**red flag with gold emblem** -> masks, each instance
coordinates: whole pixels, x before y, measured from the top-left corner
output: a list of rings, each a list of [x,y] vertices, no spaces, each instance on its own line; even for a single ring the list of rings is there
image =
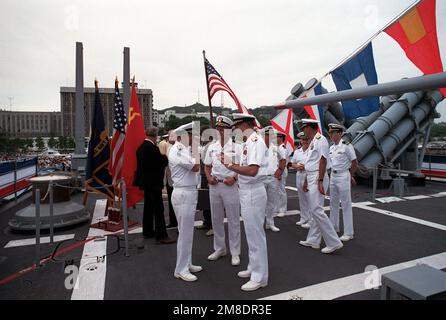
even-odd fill
[[[383,30],[401,45],[407,56],[424,74],[431,74],[443,72],[443,66],[438,45],[436,15],[436,0],[422,0],[420,3],[410,10],[389,27]],[[446,98],[446,88],[439,89]]]
[[[144,192],[134,185],[135,174],[137,166],[137,160],[136,153],[138,148],[144,141],[146,137],[143,120],[136,92],[134,80],[132,86],[132,91],[129,108],[128,117],[128,122],[126,135],[124,145],[122,176],[124,177],[127,189],[127,207],[131,207],[144,198]]]

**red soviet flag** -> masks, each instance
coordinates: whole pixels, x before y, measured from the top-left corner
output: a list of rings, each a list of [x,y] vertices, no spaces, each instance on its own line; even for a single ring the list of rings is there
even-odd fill
[[[436,24],[436,0],[423,0],[417,6],[413,8],[392,25],[384,30],[389,35],[396,40],[405,52],[408,57],[425,75],[443,72],[443,68],[438,43]],[[446,88],[439,89],[446,98]]]
[[[128,122],[126,135],[124,145],[122,176],[124,177],[127,189],[127,207],[131,207],[144,198],[144,192],[133,184],[137,165],[137,160],[136,153],[138,148],[144,141],[146,137],[143,120],[136,92],[134,81],[133,80],[132,89],[132,93],[130,101],[128,116]]]

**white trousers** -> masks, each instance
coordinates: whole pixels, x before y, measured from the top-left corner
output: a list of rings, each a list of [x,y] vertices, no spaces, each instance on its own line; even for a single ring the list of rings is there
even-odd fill
[[[324,195],[321,194],[318,189],[318,172],[313,172],[311,173],[307,173],[308,189],[309,189],[308,193],[309,207],[312,218],[308,235],[306,240],[313,244],[319,245],[321,241],[321,236],[324,240],[325,244],[329,247],[334,247],[340,244],[341,242],[329,218],[325,213],[323,208],[324,206]],[[326,191],[328,187],[328,175],[325,174],[323,185]]]
[[[185,188],[177,187],[173,190],[171,199],[178,223],[178,227],[179,235],[177,241],[177,258],[175,272],[177,274],[189,273],[189,267],[192,263],[192,250],[194,226],[195,215],[198,197],[198,192],[196,188]]]
[[[247,270],[251,271],[251,280],[256,282],[267,283],[268,279],[268,258],[265,232],[264,227],[266,200],[267,200],[266,192],[263,183],[259,183],[255,184],[247,184],[239,186],[239,192],[241,208],[241,215],[243,219],[249,252],[249,261]]]
[[[274,226],[274,215],[277,211],[277,206],[279,195],[278,196],[279,185],[280,181],[273,176],[266,176],[263,181],[265,188],[267,196],[266,211],[266,225],[270,226]]]
[[[354,235],[353,224],[352,206],[351,199],[351,176],[348,170],[339,174],[332,173],[330,179],[330,219],[335,229],[339,231],[339,203],[341,202],[343,217],[344,235],[352,236]]]
[[[311,218],[309,210],[308,197],[308,193],[304,192],[303,189],[306,173],[304,172],[297,172],[296,175],[296,186],[298,194],[299,201],[300,217],[300,221],[304,223],[306,223],[310,222]]]
[[[281,213],[286,213],[287,211],[287,202],[286,183],[286,179],[288,175],[288,173],[287,169],[285,169],[279,182],[278,195],[277,203],[276,212]]]
[[[225,233],[224,222],[225,212],[228,222],[228,230],[229,244],[231,255],[240,255],[240,206],[239,193],[237,184],[230,186],[228,186],[223,183],[219,183],[216,185],[209,185],[212,226],[214,233],[214,251],[226,251]]]

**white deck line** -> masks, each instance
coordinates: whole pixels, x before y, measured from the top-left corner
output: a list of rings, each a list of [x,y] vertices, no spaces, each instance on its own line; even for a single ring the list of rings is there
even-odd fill
[[[106,255],[107,249],[107,237],[104,237],[85,243],[84,247],[78,275],[75,286],[72,293],[71,300],[104,300],[106,269],[107,258],[106,257],[100,262],[97,261],[96,257],[102,257]],[[92,224],[104,218],[106,205],[106,199],[101,199],[96,201],[96,203],[92,220]],[[103,236],[104,232],[102,229],[90,228],[88,237],[99,236]]]
[[[36,239],[34,238],[30,238],[28,239],[12,240],[7,243],[4,248],[9,248],[25,246],[31,245],[35,245],[36,241]],[[54,236],[54,242],[58,242],[74,238],[75,234],[65,234],[67,235],[62,235]],[[49,243],[50,243],[50,237],[44,237],[40,238],[40,244]]]
[[[428,199],[432,197],[425,195],[416,195],[414,196],[410,196],[404,197],[404,199],[409,200],[417,200]]]
[[[446,226],[436,223],[425,220],[420,219],[405,215],[404,215],[390,211],[369,206],[365,205],[355,204],[354,207],[374,212],[378,213],[395,218],[396,218],[408,221],[422,225],[434,228],[439,230],[446,231]]]
[[[376,198],[376,201],[383,203],[387,203],[398,202],[405,201],[404,199],[397,197],[392,196],[390,197],[386,197]]]
[[[446,197],[446,192],[441,192],[439,193],[433,194],[430,196],[435,197]]]
[[[368,288],[377,287],[381,284],[381,277],[383,274],[395,271],[400,270],[420,264],[426,264],[438,269],[442,269],[446,268],[446,252],[413,260],[393,265],[378,269],[372,272],[365,272],[325,282],[302,288],[274,295],[262,298],[261,300],[330,300],[349,295],[364,291]]]

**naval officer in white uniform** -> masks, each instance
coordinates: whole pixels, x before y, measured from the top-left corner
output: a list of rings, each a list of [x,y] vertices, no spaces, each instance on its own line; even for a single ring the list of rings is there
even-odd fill
[[[229,246],[231,257],[231,264],[235,266],[240,265],[240,209],[239,192],[237,182],[237,174],[227,168],[221,163],[220,158],[222,152],[235,163],[239,163],[239,157],[242,152],[241,145],[232,141],[231,136],[233,123],[232,120],[224,116],[218,116],[216,120],[216,128],[219,134],[219,139],[210,145],[207,150],[204,161],[205,167],[205,171],[209,186],[209,191],[212,223],[214,234],[214,251],[207,259],[213,261],[227,254],[225,239],[224,217],[226,212],[228,224]]]
[[[221,154],[221,161],[229,169],[238,174],[239,193],[241,209],[241,215],[243,219],[249,252],[249,261],[247,269],[238,273],[238,277],[249,278],[251,279],[240,288],[245,291],[253,291],[268,285],[268,258],[265,232],[264,228],[266,201],[267,197],[262,178],[259,174],[259,170],[267,165],[265,161],[265,154],[267,149],[263,139],[255,130],[255,117],[251,115],[238,113],[233,115],[233,119],[235,128],[242,131],[247,138],[243,145],[240,164],[235,164]]]
[[[327,168],[329,168],[329,146],[325,137],[318,132],[318,121],[310,119],[302,119],[302,129],[307,137],[311,140],[306,160],[304,165],[306,173],[304,185],[304,190],[308,192],[309,208],[313,219],[306,240],[298,242],[304,246],[311,247],[319,250],[322,236],[326,245],[320,252],[328,254],[342,248],[343,245],[336,232],[330,220],[324,211],[324,200],[327,188],[329,183],[328,179]]]
[[[354,236],[353,219],[351,197],[351,184],[356,184],[353,175],[357,168],[358,164],[354,148],[351,144],[341,139],[344,131],[344,126],[337,124],[329,124],[329,135],[333,143],[330,148],[329,154],[331,163],[330,188],[330,219],[335,229],[339,232],[339,202],[341,203],[343,216],[343,223],[344,229],[343,236],[339,239],[342,241],[350,241]]]
[[[193,122],[176,128],[175,132],[178,136],[178,140],[170,149],[168,154],[169,162],[169,167],[171,171],[171,177],[173,181],[172,204],[177,218],[179,234],[177,244],[177,258],[174,276],[185,281],[196,281],[197,277],[191,273],[202,271],[202,266],[196,266],[192,264],[192,250],[194,226],[194,221],[198,196],[197,186],[199,182],[199,170],[200,166],[198,161],[192,157],[192,134]]]
[[[302,131],[297,136],[300,141],[301,146],[295,150],[291,161],[292,163],[292,167],[296,169],[296,187],[298,192],[300,215],[300,220],[296,224],[304,228],[309,229],[310,227],[311,216],[309,210],[308,193],[303,190],[306,175],[305,168],[305,163],[308,153],[309,144],[309,140]]]
[[[266,215],[265,228],[274,232],[279,232],[280,230],[274,223],[274,215],[277,211],[280,199],[279,190],[279,186],[283,177],[283,173],[286,168],[286,159],[287,153],[285,149],[277,145],[277,141],[278,131],[271,126],[269,126],[263,129],[265,142],[267,147],[266,157],[268,165],[266,168],[260,170],[259,174],[263,176],[263,181],[266,190],[267,196]]]

